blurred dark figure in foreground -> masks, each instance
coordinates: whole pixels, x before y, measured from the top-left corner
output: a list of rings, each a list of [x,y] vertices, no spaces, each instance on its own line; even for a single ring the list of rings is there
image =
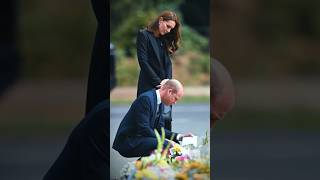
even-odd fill
[[[211,114],[210,116],[211,120],[210,124],[212,129],[215,125],[217,120],[222,120],[227,112],[229,112],[233,107],[235,103],[235,95],[233,83],[232,79],[229,73],[225,67],[217,60],[212,58],[211,63],[211,74],[210,91],[211,111],[210,109]]]
[[[109,99],[104,99],[92,108],[72,131],[62,152],[42,180],[85,180],[89,179],[102,180],[106,180],[109,175],[109,132],[108,113],[110,112]]]
[[[116,57],[115,48],[113,44],[111,42],[110,44],[110,61],[109,65],[110,63],[110,69],[109,67],[110,73],[110,84],[109,91],[111,94],[111,91],[115,88],[117,84],[116,75]]]
[[[211,140],[210,145],[211,153],[210,151],[211,161],[211,178],[213,179],[214,174],[213,163],[215,157],[214,154],[214,142],[213,129],[216,124],[217,120],[222,120],[225,116],[227,112],[231,111],[235,103],[235,94],[234,89],[233,82],[229,73],[225,67],[221,63],[215,59],[211,59],[211,66],[210,99],[210,120],[211,118],[210,124],[210,128],[211,128],[210,132]]]
[[[107,16],[106,10],[107,5],[106,1],[100,0],[91,0],[93,7],[94,12],[97,20],[97,28],[95,40],[92,52],[90,67],[88,81],[87,89],[86,110],[85,114],[87,114],[96,104],[105,99],[109,99],[110,95],[109,90],[108,92],[109,86],[109,81],[110,81],[108,72],[109,72],[108,66],[107,47],[107,27],[106,14]]]
[[[17,2],[13,0],[8,1],[1,1],[0,10],[0,20],[1,24],[0,43],[0,98],[11,85],[16,82],[20,75],[20,64],[21,62],[17,45],[16,35],[17,17]]]
[[[91,179],[98,180],[106,180],[110,173],[109,170],[109,153],[110,149],[109,138],[109,134],[110,128],[108,119],[109,119],[108,115],[110,111],[108,85],[109,87],[109,78],[107,62],[107,53],[106,49],[107,45],[106,26],[106,8],[107,6],[106,1],[91,0],[98,24],[95,41],[92,52],[92,56],[88,81],[87,99],[85,116],[73,130],[62,152],[44,177],[44,180],[87,180]]]
[[[109,168],[108,164],[109,158],[109,148],[107,147],[109,144],[109,131],[107,131],[107,116],[110,109],[108,100],[104,100],[94,107],[74,129],[69,137],[65,146],[62,152],[42,180],[87,180],[91,179],[98,180],[107,180]]]

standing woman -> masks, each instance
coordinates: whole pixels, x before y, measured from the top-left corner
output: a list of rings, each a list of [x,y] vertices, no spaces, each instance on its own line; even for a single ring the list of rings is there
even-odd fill
[[[136,43],[137,47],[137,55],[140,68],[140,71],[138,83],[137,96],[144,92],[154,88],[158,88],[163,80],[172,78],[172,65],[170,57],[177,51],[179,47],[180,35],[180,24],[178,16],[174,12],[170,11],[164,11],[152,22],[148,25],[146,29],[143,29],[138,32]],[[165,108],[163,116],[165,120],[165,127],[171,131],[171,120],[172,122],[171,113],[172,107],[170,106]]]

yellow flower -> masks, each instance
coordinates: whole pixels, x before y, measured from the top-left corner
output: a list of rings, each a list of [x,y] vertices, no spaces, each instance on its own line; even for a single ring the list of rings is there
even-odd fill
[[[196,173],[192,175],[192,179],[197,180],[202,180],[209,179],[209,176],[206,174],[200,174]]]
[[[138,170],[142,169],[142,162],[139,160],[135,162],[135,168]]]
[[[144,170],[138,170],[135,175],[135,178],[138,180],[146,179],[149,180],[157,180],[158,178],[156,174],[155,174],[151,171],[147,169],[142,169]]]
[[[197,161],[192,161],[194,162],[190,162],[185,164],[184,165],[183,171],[186,172],[188,172],[193,169],[196,170],[197,173],[204,174],[210,174],[210,168],[208,164],[199,162]]]
[[[178,173],[175,175],[175,179],[180,180],[188,180],[188,178],[187,174],[183,173]]]
[[[187,164],[184,166],[188,169],[200,169],[202,166],[203,165],[199,162],[191,162]]]
[[[182,151],[182,147],[178,144],[177,143],[173,146],[173,150],[177,153],[180,154]]]

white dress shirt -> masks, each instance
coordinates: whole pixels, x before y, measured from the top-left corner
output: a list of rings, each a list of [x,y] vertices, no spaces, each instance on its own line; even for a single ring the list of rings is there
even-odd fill
[[[157,100],[157,105],[161,104],[161,99],[160,94],[159,90],[160,91],[159,89],[156,90]]]

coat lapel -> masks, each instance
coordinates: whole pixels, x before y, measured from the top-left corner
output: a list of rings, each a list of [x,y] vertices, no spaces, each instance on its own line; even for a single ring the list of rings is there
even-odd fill
[[[162,115],[164,110],[164,106],[162,102],[159,107],[159,112],[160,114],[159,119],[157,123],[158,126],[162,120],[163,122],[163,116]]]
[[[153,101],[153,110],[152,108],[153,112],[153,115],[151,121],[151,125],[154,129],[155,127],[156,114],[157,108],[157,98],[155,88],[153,91],[153,99],[152,97]]]

